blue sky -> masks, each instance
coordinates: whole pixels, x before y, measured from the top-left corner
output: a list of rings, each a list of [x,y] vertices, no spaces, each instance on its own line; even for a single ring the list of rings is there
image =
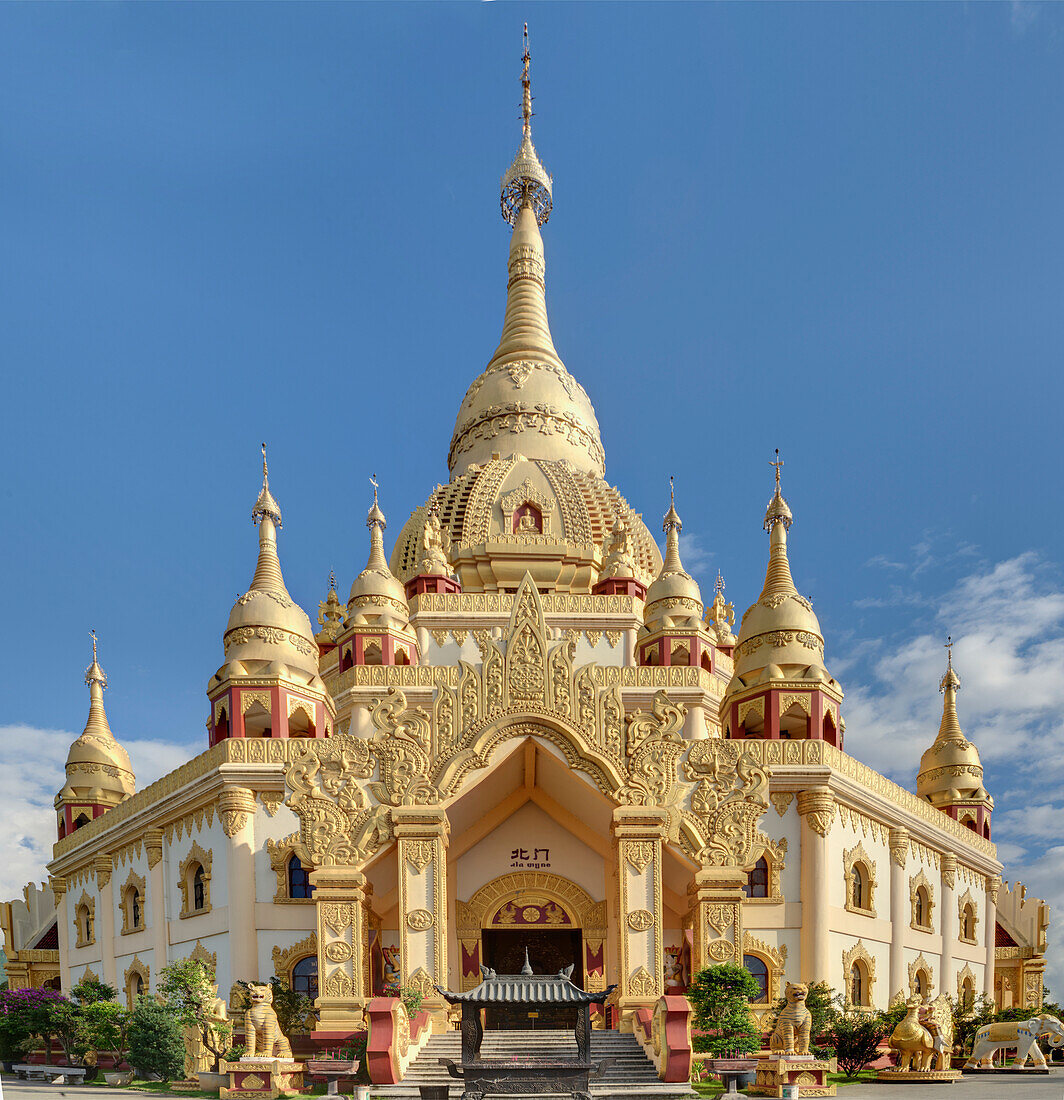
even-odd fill
[[[555,182],[555,211],[545,231],[551,323],[559,353],[596,403],[610,478],[657,531],[674,473],[688,562],[707,590],[720,567],[739,613],[757,596],[768,548],[761,526],[776,445],[783,451],[795,578],[822,618],[830,665],[847,689],[848,748],[907,783],[937,726],[944,635],[957,636],[961,723],[983,748],[1005,854],[1044,893],[1064,877],[1059,831],[1064,653],[1060,488],[1064,151],[1064,7],[1032,4],[794,5],[109,4],[0,6],[0,318],[3,371],[3,662],[9,686],[0,713],[9,770],[34,742],[55,770],[85,717],[89,627],[99,631],[112,725],[149,774],[205,746],[206,681],[221,661],[221,629],[253,570],[259,441],[270,443],[272,483],[285,515],[280,551],[290,591],[313,616],[333,568],[344,591],[365,560],[368,474],[377,471],[391,538],[441,479],[458,402],[495,347],[504,303],[507,230],[498,212],[498,182],[519,140],[521,21],[531,22],[536,145]],[[25,873],[30,874],[49,827],[50,791],[26,804]]]

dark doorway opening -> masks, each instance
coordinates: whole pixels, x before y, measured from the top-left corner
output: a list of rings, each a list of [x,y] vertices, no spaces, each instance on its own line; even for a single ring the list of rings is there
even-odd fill
[[[573,964],[571,982],[583,989],[582,934],[579,930],[526,928],[519,929],[487,929],[483,931],[484,963],[498,974],[519,974],[524,964],[526,946],[533,971],[537,974],[555,974]],[[527,1005],[501,1006],[486,1008],[485,1027],[489,1029],[572,1029],[576,1022],[576,1006],[562,1005],[540,1006],[537,1018],[529,1018]]]

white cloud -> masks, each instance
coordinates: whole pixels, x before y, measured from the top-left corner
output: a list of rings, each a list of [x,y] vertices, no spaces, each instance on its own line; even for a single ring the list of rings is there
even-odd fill
[[[1010,25],[1014,35],[1021,36],[1033,25],[1040,13],[1040,5],[1029,0],[1011,0],[1010,9]]]
[[[0,835],[5,838],[5,857],[0,870],[0,899],[17,898],[26,882],[46,880],[45,866],[52,856],[52,846],[56,839],[56,821],[53,800],[65,781],[64,765],[70,745],[78,735],[68,731],[38,728],[22,725],[0,726]],[[129,753],[139,787],[145,786],[172,770],[192,755],[181,747],[148,740],[130,740],[122,743]]]
[[[922,752],[932,744],[941,717],[942,699],[937,687],[945,666],[944,640],[948,633],[954,637],[953,660],[962,682],[957,704],[961,727],[980,749],[986,785],[996,800],[992,829],[1009,879],[1019,878],[1064,918],[1064,846],[1058,846],[1064,814],[1059,791],[1064,772],[1064,586],[1058,573],[1033,553],[982,566],[957,579],[941,598],[926,601],[926,614],[914,619],[908,631],[898,637],[844,639],[844,657],[831,667],[845,670],[846,751],[912,789]],[[1064,996],[1064,925],[1051,932],[1047,984]],[[930,568],[937,539],[929,536],[912,549],[919,568]],[[972,559],[967,546],[953,563]]]
[[[684,569],[702,585],[708,586],[702,590],[705,598],[707,591],[712,592],[716,577],[714,572],[711,578],[706,579],[716,555],[705,543],[699,533],[680,533],[679,546],[680,557]],[[659,549],[664,559],[665,553],[665,545],[659,542]]]

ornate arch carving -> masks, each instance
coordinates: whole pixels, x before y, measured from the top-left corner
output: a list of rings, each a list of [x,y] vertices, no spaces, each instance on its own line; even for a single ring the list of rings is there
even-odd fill
[[[777,903],[784,900],[781,885],[782,874],[785,867],[785,858],[788,848],[788,842],[785,837],[776,842],[758,830],[757,839],[761,849],[753,854],[754,862],[763,856],[768,866],[768,896],[763,898],[744,897],[744,904],[760,905]]]
[[[921,869],[917,875],[910,877],[911,929],[923,931],[931,931],[933,927],[934,894],[932,884]],[[924,889],[927,903],[926,923],[921,924],[917,920],[917,900],[920,889]]]
[[[266,846],[271,867],[276,877],[276,885],[274,903],[285,904],[314,904],[314,898],[293,898],[289,896],[288,865],[293,855],[303,858],[299,844],[299,833],[295,832],[279,840],[267,839]]]
[[[875,899],[876,875],[876,865],[863,847],[863,843],[859,842],[855,847],[843,851],[843,861],[846,895],[845,910],[876,918]],[[858,905],[855,895],[856,876],[853,870],[857,864],[862,865],[867,876],[868,888],[867,906]]]
[[[957,998],[959,1003],[964,1007],[964,986],[966,980],[970,982],[972,992],[973,1000],[978,988],[976,976],[970,965],[966,962],[964,967],[957,975]]]
[[[121,934],[125,935],[145,929],[146,880],[144,876],[138,875],[131,869],[121,890],[120,905],[122,916],[122,925]],[[133,918],[132,893],[134,889],[139,893],[140,903],[139,923],[134,923]]]
[[[586,949],[596,954],[607,938],[607,905],[605,901],[597,902],[579,885],[561,876],[545,871],[525,871],[506,874],[482,885],[467,902],[456,900],[456,929],[459,943],[468,953],[480,945],[482,932],[488,921],[508,901],[519,893],[531,900],[538,897],[559,905],[569,915],[574,927],[582,930]],[[478,976],[468,980],[475,986],[480,980]],[[463,988],[467,983],[467,978],[463,976]]]
[[[853,947],[842,953],[842,959],[845,1003],[847,1007],[852,1007],[852,987],[851,974],[853,966],[857,964],[863,969],[865,981],[865,999],[863,1004],[856,1007],[870,1007],[874,1006],[873,989],[876,973],[876,961],[864,945],[860,938]]]
[[[195,946],[188,956],[189,959],[201,962],[211,975],[216,974],[217,968],[217,952],[210,952],[204,947],[199,939],[197,939]]]
[[[977,903],[968,888],[958,900],[958,937],[962,942],[973,944],[978,943],[977,928],[979,920]],[[965,910],[971,907],[973,918],[972,937],[965,936]]]
[[[213,857],[213,853],[204,849],[194,841],[188,854],[179,866],[179,883],[182,899],[180,918],[202,915],[211,910],[210,891],[211,870]],[[204,888],[204,906],[200,909],[194,909],[193,868],[197,863],[202,867]]]
[[[297,962],[310,955],[317,957],[318,947],[317,932],[311,932],[308,936],[287,948],[274,946],[272,952],[272,959],[276,976],[291,984],[292,969]]]
[[[788,950],[786,945],[772,947],[765,942],[755,938],[748,930],[744,930],[743,939],[743,954],[756,956],[765,963],[768,973],[768,995],[771,1003],[783,996],[782,986]]]
[[[933,968],[921,952],[916,959],[908,964],[909,996],[917,996],[917,989],[916,980],[919,973],[923,971],[927,978],[927,993],[929,997],[934,988]]]
[[[127,1005],[131,1010],[134,1006],[133,979],[136,975],[141,979],[142,987],[142,992],[148,992],[149,988],[150,971],[148,966],[135,955],[131,963],[124,973],[124,989],[127,1000]]]
[[[75,946],[79,948],[90,945],[95,943],[95,898],[89,896],[84,890],[82,896],[74,906],[74,925],[76,937]]]

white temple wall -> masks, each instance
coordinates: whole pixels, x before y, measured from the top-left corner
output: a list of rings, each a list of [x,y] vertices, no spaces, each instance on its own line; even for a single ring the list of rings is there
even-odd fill
[[[562,876],[578,884],[596,901],[604,898],[604,860],[535,804],[526,803],[496,829],[462,856],[455,865],[457,898],[466,902],[482,886],[500,876],[523,870],[541,870]],[[515,850],[528,853],[528,859],[512,858]],[[548,858],[534,858],[535,852],[549,851]]]
[[[278,842],[299,832],[299,818],[287,807],[281,804],[272,818],[262,802],[257,802],[254,820],[255,850],[254,856],[256,901],[261,904],[274,902],[276,891],[276,877],[271,865],[267,844],[268,839]]]

